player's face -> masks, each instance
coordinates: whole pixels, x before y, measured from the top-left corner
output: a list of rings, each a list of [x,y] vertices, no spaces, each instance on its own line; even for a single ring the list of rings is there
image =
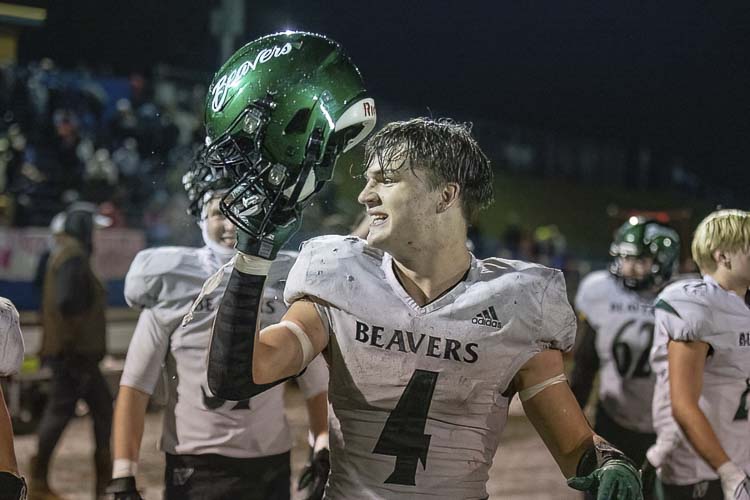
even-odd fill
[[[220,198],[216,197],[211,199],[207,204],[206,230],[210,239],[220,244],[229,248],[234,248],[236,241],[236,233],[235,228],[231,222],[223,215],[219,208]]]
[[[439,192],[430,190],[425,179],[427,174],[419,171],[415,172],[407,162],[396,161],[382,167],[376,157],[366,171],[366,183],[357,200],[366,207],[369,219],[369,232],[367,236],[368,244],[395,254],[398,249],[418,248],[425,245],[431,240],[429,235],[435,235],[435,215]]]
[[[621,256],[620,258],[621,270],[622,276],[627,279],[644,279],[650,271],[654,262],[652,257],[643,257]]]

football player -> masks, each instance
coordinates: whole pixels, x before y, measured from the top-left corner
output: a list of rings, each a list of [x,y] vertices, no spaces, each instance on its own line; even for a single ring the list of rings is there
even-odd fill
[[[226,284],[225,265],[235,254],[235,230],[218,209],[223,179],[216,178],[206,166],[190,170],[183,180],[191,202],[191,212],[197,216],[205,244],[203,248],[165,247],[144,250],[137,255],[126,277],[125,296],[131,306],[142,309],[128,352],[115,409],[113,478],[107,490],[118,499],[139,499],[135,478],[147,404],[161,375],[166,389],[166,405],[161,446],[166,455],[165,498],[174,500],[243,498],[281,500],[290,498],[290,450],[292,443],[289,427],[284,415],[283,387],[279,386],[251,400],[230,402],[217,398],[207,388],[205,363],[211,328],[219,300]],[[317,358],[298,380],[307,401],[311,432],[316,436],[317,452],[310,480],[321,490],[328,474],[324,452],[327,448],[327,369],[322,358]],[[295,258],[295,254],[280,254],[269,273],[269,285],[263,293],[261,325],[278,321],[286,308],[282,300],[283,282]],[[181,326],[181,321],[200,291],[203,281],[214,273],[218,281],[210,292],[204,293],[191,311],[192,320]]]
[[[564,379],[561,351],[572,348],[576,320],[567,300],[561,272],[536,265],[498,259],[476,260],[465,246],[469,216],[492,201],[492,174],[489,163],[466,126],[445,120],[418,119],[390,124],[367,143],[365,185],[358,198],[370,217],[368,238],[329,236],[306,241],[285,287],[285,300],[291,304],[282,321],[260,331],[256,328],[261,288],[279,249],[299,224],[309,175],[329,168],[338,153],[355,144],[368,124],[362,122],[372,105],[365,105],[360,86],[347,85],[345,69],[304,88],[303,96],[269,86],[262,73],[250,73],[231,90],[238,97],[236,113],[266,115],[269,125],[251,141],[246,132],[226,125],[232,118],[216,117],[211,103],[216,87],[246,61],[255,61],[273,47],[298,46],[297,59],[280,68],[293,86],[297,83],[297,64],[314,64],[313,74],[347,62],[335,44],[308,34],[286,33],[252,42],[217,73],[209,97],[206,119],[211,140],[229,141],[245,158],[227,166],[243,176],[221,205],[238,227],[238,257],[217,314],[209,354],[208,385],[216,394],[227,399],[247,398],[301,372],[318,353],[324,352],[330,365],[329,408],[331,468],[325,498],[429,498],[434,499],[487,498],[486,481],[513,394],[519,393],[529,416],[574,489],[598,491],[599,499],[641,499],[640,475],[627,457],[592,432]],[[290,107],[316,110],[327,101],[325,120],[304,112],[304,129],[310,138],[294,141],[271,130],[270,122],[288,123]],[[285,144],[305,146],[300,160],[286,153]],[[287,176],[272,186],[272,171],[276,167]],[[309,49],[326,44],[330,51],[322,57]],[[265,90],[274,106],[263,105]],[[328,93],[332,99],[308,98]],[[356,120],[362,125],[344,133]]]
[[[4,398],[2,389],[0,386],[0,500],[21,500],[26,498],[26,485],[24,479],[20,476],[14,449],[12,423]],[[18,312],[10,300],[4,297],[0,297],[0,377],[7,377],[18,372],[23,361],[24,353],[24,345],[20,325]]]
[[[654,379],[648,359],[653,339],[654,314],[653,302],[659,289],[670,279],[679,256],[679,237],[673,229],[645,217],[633,216],[617,230],[609,251],[613,260],[608,270],[597,271],[587,275],[578,288],[574,304],[580,321],[574,367],[571,377],[571,388],[581,408],[585,408],[597,371],[599,375],[598,400],[594,430],[624,452],[639,465],[644,462],[646,450],[656,441],[651,414]]]
[[[750,389],[750,309],[744,300],[750,286],[750,212],[735,210],[719,210],[706,217],[695,230],[691,251],[704,278],[678,281],[660,293],[655,304],[655,337],[650,362],[656,377],[653,405],[653,418],[658,440],[647,452],[649,463],[657,469],[666,499],[746,500],[750,498],[750,424],[748,417]]]

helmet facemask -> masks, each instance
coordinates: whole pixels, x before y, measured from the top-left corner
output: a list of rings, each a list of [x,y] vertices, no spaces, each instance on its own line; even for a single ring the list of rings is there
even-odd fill
[[[257,101],[248,107],[237,119],[231,130],[238,131],[233,134],[227,133],[206,147],[201,154],[202,162],[213,170],[222,170],[225,175],[236,180],[221,201],[220,209],[234,224],[255,238],[261,238],[267,231],[269,225],[285,224],[296,218],[305,206],[332,176],[335,163],[340,154],[349,150],[364,139],[374,127],[374,120],[362,121],[357,110],[365,105],[373,108],[372,99],[360,100],[344,113],[335,124],[326,144],[322,127],[315,127],[309,135],[304,151],[304,159],[297,169],[267,160],[263,153],[262,144],[266,137],[266,128],[276,107],[273,94],[269,94],[261,101]]]

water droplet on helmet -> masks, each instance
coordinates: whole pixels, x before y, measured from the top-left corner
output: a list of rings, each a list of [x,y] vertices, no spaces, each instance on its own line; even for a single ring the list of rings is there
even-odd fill
[[[351,275],[347,275],[346,279],[348,280],[346,281],[352,282],[350,281],[354,281],[354,277]]]

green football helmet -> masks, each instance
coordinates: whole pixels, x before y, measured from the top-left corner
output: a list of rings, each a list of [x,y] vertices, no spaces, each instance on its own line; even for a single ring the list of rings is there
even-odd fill
[[[284,32],[259,38],[238,50],[217,72],[209,89],[205,107],[206,145],[200,155],[200,161],[217,173],[221,170],[235,182],[221,202],[221,209],[229,219],[253,238],[261,239],[276,227],[294,221],[310,198],[332,177],[335,162],[339,155],[363,141],[375,126],[376,116],[374,101],[367,97],[361,75],[339,44],[323,36],[304,32]]]
[[[672,228],[652,219],[639,216],[632,216],[616,231],[614,239],[610,246],[609,254],[615,258],[609,268],[611,273],[621,279],[626,287],[636,290],[640,290],[661,285],[669,280],[677,265],[680,252],[679,246],[680,242],[677,232]],[[651,257],[653,261],[650,272],[641,278],[625,277],[622,271],[622,260],[625,256],[637,258]]]

